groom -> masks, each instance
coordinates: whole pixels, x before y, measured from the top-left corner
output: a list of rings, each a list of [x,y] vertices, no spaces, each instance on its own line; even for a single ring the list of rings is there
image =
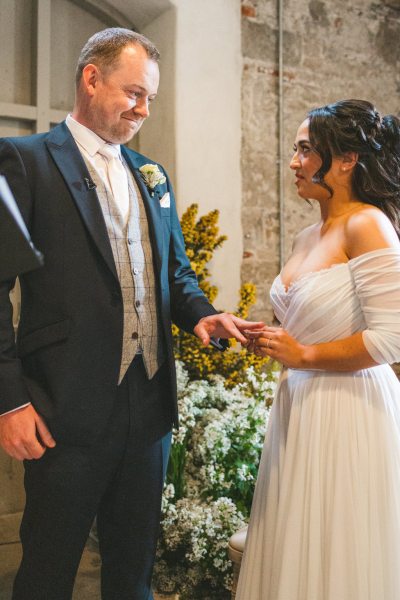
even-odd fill
[[[95,34],[81,51],[76,74],[76,100],[72,115],[50,132],[25,138],[4,139],[0,145],[0,172],[6,176],[37,247],[45,254],[45,268],[21,276],[22,308],[16,346],[8,297],[14,281],[0,285],[0,442],[8,454],[25,462],[26,505],[21,528],[23,557],[14,585],[13,600],[70,600],[81,554],[96,514],[102,565],[102,600],[151,600],[151,579],[160,515],[160,501],[168,457],[172,424],[177,422],[176,386],[170,322],[198,336],[205,345],[213,338],[232,338],[247,343],[241,332],[253,325],[227,314],[218,314],[202,294],[187,259],[170,182],[163,169],[144,156],[120,146],[133,138],[149,114],[149,105],[156,98],[159,80],[158,51],[148,39],[127,29],[113,28]]]

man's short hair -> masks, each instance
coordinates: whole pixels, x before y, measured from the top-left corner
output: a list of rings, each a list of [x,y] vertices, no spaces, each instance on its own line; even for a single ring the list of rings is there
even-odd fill
[[[79,85],[84,67],[88,64],[94,64],[101,69],[105,69],[115,64],[123,48],[130,45],[140,45],[145,49],[149,58],[158,63],[160,56],[159,51],[151,41],[141,34],[125,28],[114,27],[105,29],[94,34],[89,39],[82,49],[78,60],[75,79],[77,87]]]

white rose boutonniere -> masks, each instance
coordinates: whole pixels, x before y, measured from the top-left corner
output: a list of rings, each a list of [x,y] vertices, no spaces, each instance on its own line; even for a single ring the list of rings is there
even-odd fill
[[[142,178],[150,192],[153,197],[154,191],[157,186],[166,183],[166,178],[159,168],[157,164],[145,164],[139,168]]]

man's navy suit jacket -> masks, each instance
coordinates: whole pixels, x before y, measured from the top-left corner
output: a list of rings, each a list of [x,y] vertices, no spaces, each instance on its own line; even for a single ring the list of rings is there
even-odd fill
[[[22,300],[21,315],[16,344],[11,319],[11,308],[8,297],[13,281],[0,285],[0,414],[31,401],[47,421],[56,440],[90,445],[105,426],[115,399],[122,351],[123,317],[122,295],[103,216],[94,186],[78,148],[66,125],[62,123],[48,133],[0,140],[0,172],[6,176],[36,246],[45,255],[45,267],[20,277]],[[163,339],[171,373],[169,389],[165,389],[165,401],[171,405],[171,420],[177,421],[176,383],[171,332],[171,320],[190,333],[201,317],[216,313],[201,291],[186,255],[173,193],[168,179],[154,196],[150,195],[138,171],[142,165],[153,161],[124,147],[122,151],[142,194],[150,230]],[[159,199],[165,192],[170,192],[171,203],[169,208],[161,207]]]

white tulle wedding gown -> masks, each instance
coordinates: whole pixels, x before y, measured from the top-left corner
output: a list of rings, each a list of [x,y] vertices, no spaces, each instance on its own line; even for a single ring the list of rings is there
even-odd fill
[[[276,315],[284,328],[301,343],[312,344],[340,339],[362,330],[366,348],[379,366],[353,372],[336,372],[284,369],[273,406],[260,466],[236,600],[400,600],[400,384],[388,363],[400,361],[400,252],[392,248],[367,253],[348,262],[303,276],[286,291],[278,275],[271,289],[271,297]]]

